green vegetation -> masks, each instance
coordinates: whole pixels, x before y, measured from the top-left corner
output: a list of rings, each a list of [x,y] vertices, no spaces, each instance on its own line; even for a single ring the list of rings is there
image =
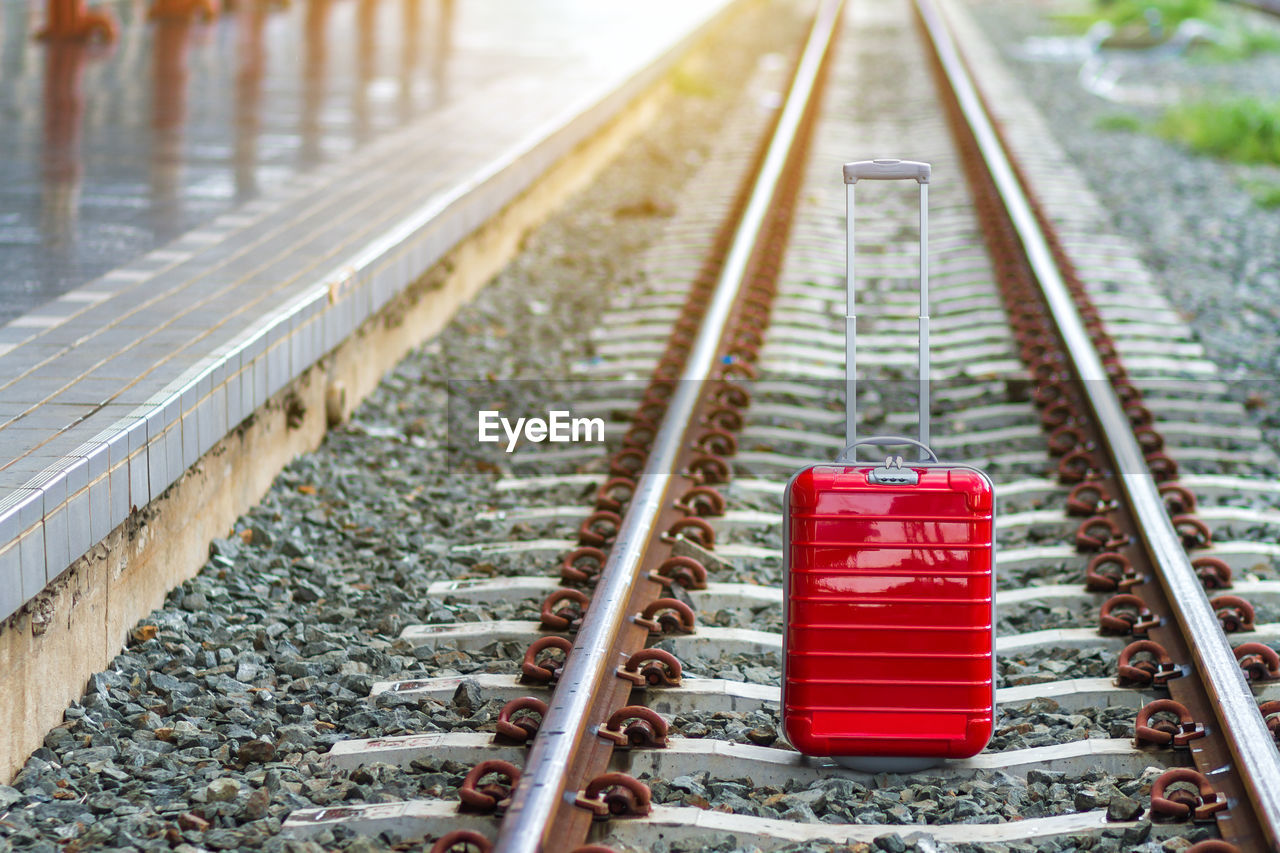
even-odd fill
[[[1163,38],[1169,38],[1183,21],[1193,18],[1205,21],[1219,30],[1222,39],[1221,43],[1198,41],[1192,43],[1189,55],[1197,59],[1215,62],[1238,60],[1264,53],[1280,52],[1280,32],[1269,26],[1255,26],[1242,19],[1237,11],[1225,9],[1229,5],[1216,0],[1090,0],[1084,7],[1053,16],[1072,31],[1083,33],[1100,21],[1110,22],[1116,30],[1116,39],[1130,47],[1150,46],[1148,27],[1153,20],[1159,22]]]
[[[1242,163],[1263,163],[1280,164],[1280,101],[1262,101],[1256,98],[1243,97],[1192,103],[1170,107],[1156,125],[1156,131],[1166,138],[1185,144],[1194,151]]]
[[[1208,21],[1215,21],[1220,17],[1217,0],[1093,0],[1080,8],[1054,14],[1054,18],[1071,29],[1083,33],[1098,21],[1107,21],[1117,28],[1133,27],[1146,28],[1148,21],[1148,10],[1154,10],[1166,31],[1171,32],[1182,21],[1188,18],[1197,18]]]
[[[1153,131],[1165,138],[1182,144],[1199,153],[1248,164],[1280,164],[1280,101],[1264,101],[1254,98],[1218,99],[1169,107],[1157,122],[1151,124],[1130,113],[1111,113],[1098,116],[1092,124],[1100,131],[1134,132]],[[1268,210],[1280,209],[1280,181],[1256,179],[1242,181],[1240,185],[1260,208]]]
[[[1245,184],[1245,188],[1258,206],[1268,210],[1280,207],[1280,183],[1265,181],[1254,181]]]
[[[1142,123],[1140,119],[1130,114],[1115,113],[1099,117],[1095,122],[1095,127],[1100,130],[1107,131],[1117,131],[1136,132],[1142,130]]]
[[[1236,26],[1226,30],[1225,34],[1226,40],[1222,43],[1199,44],[1192,55],[1197,58],[1213,61],[1228,61],[1247,58],[1259,54],[1280,52],[1280,34],[1269,28],[1265,29],[1242,26]]]
[[[1218,0],[1099,0],[1095,4],[1097,12],[1093,20],[1106,20],[1118,27],[1134,24],[1146,24],[1149,9],[1158,13],[1160,22],[1170,30],[1187,18],[1197,18],[1207,21],[1217,18]]]
[[[1251,55],[1259,53],[1280,52],[1280,33],[1272,29],[1258,29],[1246,27],[1241,30],[1243,35],[1242,44],[1246,52],[1245,55]]]

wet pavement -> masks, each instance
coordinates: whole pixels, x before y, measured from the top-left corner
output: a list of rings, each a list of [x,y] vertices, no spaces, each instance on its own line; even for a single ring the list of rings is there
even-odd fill
[[[223,438],[384,308],[468,235],[504,209],[650,88],[730,7],[728,0],[652,0],[641,7],[576,0],[308,0],[287,8],[243,6],[208,24],[146,19],[143,5],[109,4],[122,33],[113,46],[31,41],[40,18],[23,5],[0,5],[0,448],[0,619],[30,601],[87,550],[169,487]]]
[[[32,39],[45,14],[41,3],[0,3],[0,206],[0,326],[320,164],[334,160],[445,105],[512,67],[500,4],[426,0],[309,0],[284,7],[248,2],[211,22],[148,21],[144,3],[104,3],[120,25],[120,39],[113,45]],[[526,54],[518,58],[523,65],[539,58]]]

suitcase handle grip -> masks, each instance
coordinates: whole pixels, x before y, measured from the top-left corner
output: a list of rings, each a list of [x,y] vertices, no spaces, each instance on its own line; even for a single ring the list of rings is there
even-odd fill
[[[930,437],[929,304],[928,281],[928,195],[931,166],[923,162],[893,159],[848,162],[843,168],[846,191],[846,364],[845,374],[846,410],[845,429],[847,446],[854,446],[857,440],[856,383],[856,331],[854,258],[855,248],[854,186],[860,178],[882,180],[913,179],[918,182],[920,199],[919,228],[919,308],[918,325],[919,337],[918,414],[919,444],[926,452]]]
[[[931,460],[935,463],[939,461],[935,453],[926,445],[921,442],[907,437],[887,436],[880,436],[858,439],[846,447],[839,455],[836,461],[841,462],[851,461],[857,463],[856,449],[860,446],[891,446],[907,444],[912,445],[927,453]]]
[[[896,159],[875,159],[844,164],[843,169],[844,180],[846,184],[856,183],[859,179],[886,180],[899,180],[912,179],[920,183],[929,183],[932,168],[928,163]]]

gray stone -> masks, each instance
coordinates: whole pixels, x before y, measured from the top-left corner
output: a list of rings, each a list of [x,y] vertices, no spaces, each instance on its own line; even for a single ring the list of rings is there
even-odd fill
[[[452,697],[453,705],[461,712],[469,716],[484,703],[483,695],[478,683],[472,679],[466,679],[459,684]]]
[[[1111,799],[1107,809],[1107,819],[1113,821],[1131,821],[1137,819],[1144,811],[1143,807],[1138,801],[1126,796],[1119,796]]]
[[[196,742],[203,733],[200,727],[188,720],[178,720],[172,727],[173,736],[180,745],[185,745]]]
[[[240,744],[237,753],[237,757],[242,764],[257,763],[264,763],[272,760],[275,753],[275,744],[268,740],[262,739],[251,739]]]
[[[795,803],[781,812],[781,818],[784,820],[803,823],[817,823],[818,819],[814,811],[809,807],[802,803]]]
[[[385,847],[372,839],[366,837],[360,836],[351,841],[345,849],[345,853],[384,853]]]
[[[290,661],[279,666],[278,671],[282,674],[297,679],[309,677],[316,677],[324,674],[324,669],[322,665],[310,662],[296,661]]]
[[[1038,783],[1049,785],[1063,781],[1066,777],[1065,773],[1058,771],[1051,771],[1038,768],[1032,768],[1027,771],[1027,782],[1031,784]]]
[[[210,555],[214,557],[222,557],[226,558],[228,564],[236,560],[241,554],[241,542],[236,538],[228,538],[224,539],[213,539],[210,544]]]
[[[267,810],[270,803],[270,792],[265,788],[256,788],[248,797],[242,811],[243,816],[248,820],[258,820],[267,814]]]
[[[684,775],[671,780],[670,785],[673,789],[680,790],[692,794],[705,797],[707,794],[707,790],[703,781],[694,776]]]
[[[1109,802],[1109,798],[1103,798],[1096,789],[1088,788],[1084,788],[1076,792],[1074,796],[1074,802],[1075,808],[1079,811],[1083,811],[1096,809],[1102,806],[1104,802]]]
[[[304,580],[294,580],[292,597],[294,601],[302,603],[314,603],[324,597],[324,593],[321,588]]]
[[[287,538],[282,541],[279,547],[280,552],[286,556],[292,558],[302,558],[307,556],[308,552],[304,546],[294,538]]]
[[[268,528],[262,525],[256,524],[250,528],[250,544],[256,548],[271,549],[275,542],[275,537]]]
[[[819,789],[809,789],[786,795],[783,802],[787,805],[803,804],[815,812],[821,812],[827,805],[827,794],[825,790]]]
[[[181,682],[173,676],[158,672],[151,672],[148,677],[148,681],[152,688],[162,695],[167,696],[173,693],[181,688]]]
[[[94,762],[114,759],[118,754],[117,748],[109,745],[93,747],[70,751],[63,756],[63,764],[87,764]]]
[[[207,684],[211,689],[223,694],[246,693],[249,689],[249,685],[243,683],[225,674],[218,674],[207,679]]]
[[[376,627],[379,633],[393,637],[398,635],[405,624],[405,620],[403,616],[397,612],[393,611],[383,615],[379,620]]]
[[[243,840],[244,836],[239,831],[228,829],[212,829],[204,833],[203,840],[205,845],[215,850],[232,850],[239,849],[245,846]]]
[[[184,595],[181,600],[181,605],[184,610],[196,612],[203,611],[208,608],[208,598],[202,593],[196,592]]]
[[[297,747],[308,748],[315,746],[315,740],[311,727],[293,724],[281,726],[278,730],[278,736],[277,749],[286,744]]]
[[[1149,838],[1152,828],[1152,824],[1150,820],[1138,820],[1135,825],[1126,829],[1123,836],[1124,841],[1129,844],[1135,846],[1143,844]]]
[[[876,848],[887,853],[906,853],[908,847],[904,838],[898,833],[894,832],[875,837],[873,842]]]
[[[17,789],[9,786],[0,784],[0,809],[7,809],[25,799],[24,795]]]
[[[234,779],[227,777],[223,777],[210,782],[205,789],[205,794],[207,802],[221,802],[233,800],[238,796],[242,787],[241,783]]]
[[[937,842],[932,836],[922,832],[916,832],[905,835],[904,840],[909,846],[914,849],[914,853],[939,853],[939,847]],[[1008,853],[1035,853],[1034,848],[1029,845],[1018,845],[1027,849],[1020,851],[1015,850],[1014,845],[1010,845]]]
[[[112,689],[123,689],[127,686],[127,682],[123,676],[116,672],[109,670],[96,673],[90,676],[88,684],[88,693],[105,694]]]
[[[78,740],[65,726],[59,726],[50,730],[46,735],[43,742],[45,746],[54,751],[69,748]]]
[[[908,824],[914,822],[914,816],[911,810],[905,804],[898,804],[887,807],[885,811],[889,818],[895,823]]]

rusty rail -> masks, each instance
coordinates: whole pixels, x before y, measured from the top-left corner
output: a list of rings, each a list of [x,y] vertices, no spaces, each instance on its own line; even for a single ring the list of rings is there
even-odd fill
[[[1211,818],[1240,790],[1249,809],[1217,820],[1227,840],[1241,848],[1267,850],[1280,846],[1280,758],[1242,669],[1204,589],[1206,569],[1187,555],[1186,544],[1204,524],[1170,507],[1170,492],[1156,481],[1172,479],[1177,467],[1161,450],[1161,442],[1114,352],[1104,358],[1095,344],[1107,337],[1078,280],[1064,281],[1064,258],[1004,148],[934,0],[914,0],[955,113],[960,145],[979,156],[984,174],[974,180],[976,196],[988,183],[998,199],[1014,251],[1036,281],[1045,316],[1014,302],[1030,324],[1043,323],[1038,364],[1049,372],[1058,369],[1051,360],[1059,353],[1066,360],[1060,365],[1073,390],[1060,393],[1079,396],[1090,416],[1063,445],[1062,477],[1107,478],[1118,500],[1109,518],[1097,516],[1081,524],[1081,536],[1089,538],[1090,529],[1108,527],[1107,552],[1126,545],[1151,566],[1154,577],[1142,582],[1139,570],[1130,588],[1147,594],[1146,600],[1132,595],[1117,596],[1116,610],[1128,609],[1132,633],[1166,622],[1164,650],[1174,660],[1191,661],[1196,678],[1172,679],[1169,689],[1182,704],[1194,705],[1217,738],[1197,740],[1191,754],[1202,773],[1212,781],[1201,816]],[[1119,533],[1133,530],[1141,542],[1120,541]],[[1229,796],[1213,803],[1214,789]]]
[[[598,778],[586,785],[579,753],[587,741],[597,741],[588,724],[599,712],[600,699],[612,694],[619,668],[628,664],[619,638],[635,626],[630,605],[653,542],[670,529],[663,526],[664,516],[679,495],[679,481],[686,478],[687,453],[698,410],[706,407],[705,391],[716,381],[728,378],[721,350],[732,314],[740,313],[739,296],[799,135],[806,122],[828,50],[839,22],[843,0],[823,0],[802,54],[784,108],[778,120],[748,202],[681,373],[671,386],[661,419],[614,540],[553,695],[532,744],[523,772],[513,791],[494,849],[503,853],[526,853],[567,847],[565,836],[558,833],[565,823],[580,822],[577,806],[610,785],[623,788],[622,780]],[[702,519],[692,515],[684,520],[691,529]]]

